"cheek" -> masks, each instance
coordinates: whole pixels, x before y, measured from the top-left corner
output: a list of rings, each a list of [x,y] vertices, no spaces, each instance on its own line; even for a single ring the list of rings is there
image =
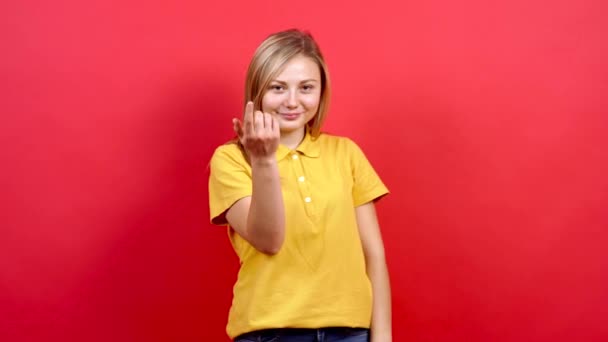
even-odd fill
[[[273,94],[265,94],[262,100],[262,106],[261,110],[265,112],[267,112],[271,110],[276,107],[277,99],[276,101],[276,96],[273,96]]]
[[[308,96],[303,99],[302,98],[302,103],[307,107],[310,109],[312,109],[318,107],[320,102],[320,94],[316,94],[314,95]]]

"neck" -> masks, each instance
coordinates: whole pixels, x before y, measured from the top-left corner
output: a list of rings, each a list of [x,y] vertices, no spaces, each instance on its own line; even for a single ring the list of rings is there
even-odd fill
[[[300,130],[298,130],[290,132],[281,132],[280,141],[281,144],[293,150],[294,149],[301,143],[304,138],[305,134],[305,129],[303,128]]]

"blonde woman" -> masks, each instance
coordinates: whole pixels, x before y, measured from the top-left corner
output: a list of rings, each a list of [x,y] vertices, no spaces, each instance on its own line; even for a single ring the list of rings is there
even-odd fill
[[[317,44],[309,33],[298,30],[287,30],[270,35],[256,50],[247,72],[244,117],[232,121],[237,140],[217,148],[212,158],[209,191],[211,220],[213,224],[227,226],[231,243],[241,262],[228,321],[227,334],[236,341],[364,341],[383,342],[392,340],[390,287],[382,239],[373,203],[389,192],[359,147],[350,139],[320,132],[330,99],[330,82],[327,67]]]

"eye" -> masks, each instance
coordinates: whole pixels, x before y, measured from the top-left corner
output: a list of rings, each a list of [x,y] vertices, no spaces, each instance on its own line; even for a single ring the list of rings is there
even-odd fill
[[[308,92],[312,91],[314,88],[314,86],[309,84],[310,85],[303,85],[302,88],[303,91]]]
[[[285,89],[284,88],[282,85],[276,84],[272,84],[269,86],[269,90],[276,91],[274,92],[279,92]]]

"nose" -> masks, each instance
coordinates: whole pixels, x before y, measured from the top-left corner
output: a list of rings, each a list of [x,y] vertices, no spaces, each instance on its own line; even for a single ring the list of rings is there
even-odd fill
[[[285,106],[288,108],[292,109],[298,107],[297,92],[298,91],[292,90],[288,92],[287,97],[285,101]]]

